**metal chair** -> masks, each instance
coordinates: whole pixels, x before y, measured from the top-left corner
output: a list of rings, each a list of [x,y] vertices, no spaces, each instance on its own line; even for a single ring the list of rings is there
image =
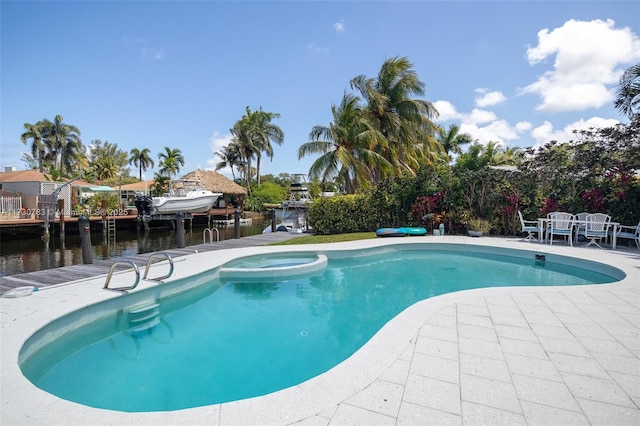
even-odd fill
[[[533,234],[537,232],[537,240],[541,240],[542,234],[541,229],[538,221],[524,220],[521,211],[518,211],[518,215],[522,226],[522,232],[527,232],[528,234],[525,239],[531,242],[534,237]]]
[[[597,213],[593,214],[589,214],[586,218],[586,224],[584,232],[585,237],[591,241],[584,246],[587,247],[593,244],[600,248],[603,248],[597,243],[602,241],[603,238],[607,239],[608,230],[611,219],[611,216],[601,213]]]
[[[576,223],[576,231],[575,240],[578,241],[580,240],[580,236],[584,237],[584,233],[586,225],[585,221],[586,221],[587,216],[591,213],[585,212],[580,213],[576,214],[574,218],[578,223]]]
[[[563,212],[556,212],[549,215],[550,223],[548,229],[548,233],[551,246],[553,242],[554,235],[559,235],[567,237],[570,245],[572,247],[573,240],[572,235],[573,235],[574,219],[574,215],[569,213]]]
[[[622,238],[634,240],[637,247],[640,248],[640,221],[637,226],[618,225],[618,230],[616,234],[616,238]]]

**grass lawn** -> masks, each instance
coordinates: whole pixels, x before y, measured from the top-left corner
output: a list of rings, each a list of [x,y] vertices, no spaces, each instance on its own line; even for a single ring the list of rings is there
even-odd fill
[[[351,241],[376,238],[375,232],[362,232],[360,233],[351,233],[332,235],[313,235],[296,238],[271,244],[272,245],[286,245],[309,244],[316,244]]]

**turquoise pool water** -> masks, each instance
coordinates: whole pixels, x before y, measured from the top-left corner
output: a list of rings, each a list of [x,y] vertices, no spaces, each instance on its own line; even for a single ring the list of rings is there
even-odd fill
[[[25,344],[21,357],[21,370],[36,386],[59,397],[90,406],[130,412],[173,410],[225,402],[266,394],[300,383],[326,371],[347,358],[365,344],[383,325],[410,305],[432,296],[470,288],[521,285],[575,285],[613,282],[620,278],[586,269],[579,264],[572,266],[549,261],[536,263],[533,252],[522,258],[468,251],[432,250],[399,250],[346,258],[330,258],[326,269],[312,274],[273,282],[221,282],[214,273],[196,278],[201,284],[194,288],[160,299],[154,291],[121,297],[137,297],[134,305],[110,312],[93,307],[50,326],[55,329],[85,321],[86,325],[67,332],[44,330]],[[53,332],[59,333],[46,344],[39,343]]]

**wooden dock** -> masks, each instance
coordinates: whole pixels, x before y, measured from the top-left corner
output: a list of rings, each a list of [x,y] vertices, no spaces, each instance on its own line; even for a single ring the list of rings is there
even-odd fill
[[[152,253],[145,253],[132,256],[110,258],[89,264],[81,264],[7,276],[0,278],[0,294],[17,287],[30,286],[41,288],[66,282],[89,278],[107,274],[113,263],[125,259],[135,262],[138,267],[143,269]],[[191,245],[182,249],[177,249],[162,250],[175,259],[188,254],[193,254],[195,250],[202,252],[266,245],[302,236],[306,234],[292,234],[284,232],[269,233],[243,237],[238,239],[230,239],[208,244]],[[157,256],[158,261],[162,260],[162,257]]]

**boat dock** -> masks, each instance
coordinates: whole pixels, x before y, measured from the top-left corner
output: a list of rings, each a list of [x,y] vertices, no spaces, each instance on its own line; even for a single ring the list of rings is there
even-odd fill
[[[144,268],[148,260],[155,253],[145,253],[132,256],[111,258],[88,264],[81,264],[26,273],[0,277],[0,293],[22,286],[30,286],[41,288],[62,283],[95,277],[107,274],[114,263],[124,260],[132,261],[140,268]],[[177,248],[162,251],[175,259],[185,255],[192,254],[196,251],[200,253],[212,251],[266,245],[302,236],[305,234],[293,234],[286,232],[275,232],[271,233],[248,236],[237,239],[231,239],[205,244],[192,245],[184,248]],[[157,257],[158,261],[163,261],[162,257]]]

